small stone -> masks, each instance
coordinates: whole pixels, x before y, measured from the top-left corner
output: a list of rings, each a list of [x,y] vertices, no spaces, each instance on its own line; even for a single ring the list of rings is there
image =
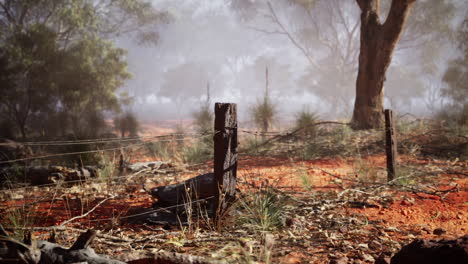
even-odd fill
[[[426,232],[428,234],[432,233],[431,232],[430,228],[428,226],[424,226],[422,229],[422,231]]]
[[[407,200],[402,200],[400,204],[403,205],[408,206],[413,204]]]
[[[375,264],[390,264],[391,258],[387,256],[386,256],[383,254],[382,254],[376,259]]]
[[[368,244],[363,243],[361,244],[356,245],[358,246],[358,248],[366,249],[370,249],[369,248]]]
[[[340,227],[339,230],[340,233],[347,233],[348,232],[348,228],[346,227]]]
[[[436,228],[435,230],[434,228],[433,234],[440,236],[441,235],[447,232],[445,229],[440,228]]]
[[[364,253],[362,254],[362,258],[364,261],[374,263],[375,261],[374,257],[371,255]]]
[[[348,262],[348,258],[344,256],[339,258],[333,259],[331,259],[329,263],[332,264],[347,264]]]
[[[368,245],[371,250],[380,250],[382,248],[382,244],[379,242],[375,240],[374,240],[372,241],[368,244]]]

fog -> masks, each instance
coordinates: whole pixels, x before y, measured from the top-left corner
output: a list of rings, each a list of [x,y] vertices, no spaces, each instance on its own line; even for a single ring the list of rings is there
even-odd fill
[[[127,50],[129,70],[134,76],[122,89],[134,97],[135,103],[129,107],[144,121],[155,121],[169,119],[189,119],[205,98],[208,82],[212,102],[237,102],[241,121],[249,123],[249,110],[264,93],[266,84],[265,68],[269,73],[269,93],[278,110],[280,122],[291,120],[298,111],[306,108],[315,112],[325,119],[345,119],[350,117],[354,100],[359,44],[359,9],[354,1],[317,1],[312,10],[281,0],[270,1],[275,16],[281,24],[272,21],[272,13],[265,1],[231,0],[154,0],[153,4],[159,10],[168,12],[171,17],[169,23],[159,25],[159,40],[157,44],[138,45],[133,39],[122,37],[117,40],[117,45]],[[449,60],[459,55],[452,41],[445,37],[448,29],[455,29],[467,12],[467,2],[455,0],[446,2],[454,7],[450,16],[434,16],[430,26],[422,24],[433,11],[415,7],[412,12],[405,33],[395,52],[385,85],[385,104],[400,113],[408,112],[419,115],[427,115],[434,111],[437,104],[441,104],[440,90],[444,85],[441,80]],[[385,14],[389,1],[383,1],[382,8]],[[351,38],[348,33],[352,31],[352,27],[357,27]],[[292,36],[285,34],[284,29]]]

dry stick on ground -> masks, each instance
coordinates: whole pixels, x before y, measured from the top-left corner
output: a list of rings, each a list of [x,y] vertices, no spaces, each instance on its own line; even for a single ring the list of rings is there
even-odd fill
[[[115,198],[115,196],[110,196],[101,201],[95,206],[87,212],[85,214],[78,216],[72,218],[61,223],[59,226],[63,226],[76,220],[79,219],[83,218],[87,216],[95,210],[101,205],[105,202],[110,199]]]

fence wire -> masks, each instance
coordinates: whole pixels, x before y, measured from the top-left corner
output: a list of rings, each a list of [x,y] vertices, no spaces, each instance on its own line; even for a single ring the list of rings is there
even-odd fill
[[[185,141],[195,139],[199,139],[207,137],[213,134],[208,134],[195,136],[195,134],[191,135],[186,135],[182,138],[164,139],[160,139],[163,137],[158,135],[158,139],[141,142],[118,147],[101,149],[85,151],[73,152],[50,154],[38,156],[14,159],[4,161],[0,161],[0,164],[13,163],[23,161],[33,160],[54,157],[73,155],[86,154],[103,152],[120,150],[124,148],[129,148],[137,146],[140,146],[152,143],[159,142],[166,142]],[[60,144],[56,143],[52,143],[55,144],[63,146],[66,145],[83,144],[80,142],[78,143],[62,143]],[[84,144],[95,144],[93,143],[88,143],[88,142]],[[104,143],[110,143],[109,141]],[[104,142],[99,142],[102,143]]]

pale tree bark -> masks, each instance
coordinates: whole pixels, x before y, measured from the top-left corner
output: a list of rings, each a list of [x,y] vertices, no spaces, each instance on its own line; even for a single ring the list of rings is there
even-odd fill
[[[411,9],[416,0],[392,0],[391,7],[387,18],[384,23],[380,23],[379,12],[380,0],[356,0],[361,10],[361,27],[359,65],[358,75],[356,83],[356,96],[352,121],[352,124],[355,129],[367,129],[378,128],[382,126],[384,120],[383,111],[384,89],[385,75],[391,61],[393,53],[398,42]]]

